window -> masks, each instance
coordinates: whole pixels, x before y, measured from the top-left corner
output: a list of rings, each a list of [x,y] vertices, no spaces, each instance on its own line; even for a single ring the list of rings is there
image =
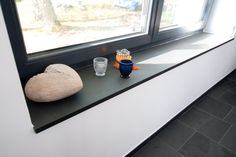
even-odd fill
[[[185,36],[190,35],[196,32],[200,31],[204,28],[211,6],[214,2],[211,0],[196,0],[198,1],[192,0],[161,0],[159,8],[158,7],[160,14],[159,12],[160,17],[157,17],[154,36],[154,41],[161,41],[163,42],[171,40]]]
[[[202,20],[203,15],[206,1],[207,0],[165,0],[162,12],[160,27],[160,29],[182,26],[185,26],[191,24],[197,23]]]
[[[31,76],[43,70],[48,64],[57,63],[62,63],[70,65],[82,66],[91,62],[92,58],[99,56],[104,56],[114,54],[115,50],[125,48],[132,50],[136,50],[145,46],[156,44],[185,36],[197,31],[201,31],[209,13],[213,0],[119,0],[0,0],[1,4],[16,62],[19,73],[22,78]]]
[[[145,0],[146,1],[138,0],[63,0],[18,0],[16,3],[17,8],[27,53],[32,53],[78,44],[82,44],[126,35],[141,34],[147,34],[149,23],[149,13],[151,9],[149,9],[151,1]]]

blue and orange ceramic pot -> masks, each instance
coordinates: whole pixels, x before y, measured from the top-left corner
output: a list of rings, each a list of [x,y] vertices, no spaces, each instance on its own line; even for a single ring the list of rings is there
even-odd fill
[[[121,60],[119,64],[120,64],[119,68],[121,75],[122,78],[129,78],[132,71],[133,65],[134,63],[130,60]]]

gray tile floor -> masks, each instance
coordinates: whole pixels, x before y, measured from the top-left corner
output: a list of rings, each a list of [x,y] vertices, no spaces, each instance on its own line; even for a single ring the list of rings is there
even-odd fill
[[[164,128],[148,142],[144,145],[131,156],[134,157],[236,157],[236,70],[229,75],[209,91],[191,106],[188,110],[178,117]]]

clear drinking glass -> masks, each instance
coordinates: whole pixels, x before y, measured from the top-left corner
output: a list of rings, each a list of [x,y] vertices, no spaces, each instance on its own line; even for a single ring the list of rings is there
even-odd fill
[[[98,57],[93,59],[93,64],[96,75],[97,76],[104,76],[107,68],[108,59],[104,57]]]

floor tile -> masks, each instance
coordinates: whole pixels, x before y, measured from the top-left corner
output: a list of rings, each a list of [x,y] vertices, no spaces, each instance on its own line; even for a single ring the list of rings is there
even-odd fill
[[[230,126],[231,125],[219,119],[213,118],[207,122],[202,126],[198,129],[198,131],[208,137],[217,142],[221,139],[227,130],[228,130]]]
[[[156,137],[153,139],[146,145],[136,152],[132,157],[184,157],[179,153],[177,152],[172,148],[166,144],[160,139]]]
[[[225,121],[226,121],[231,124],[236,126],[236,108],[234,108],[230,113],[230,115],[229,113],[225,119]]]
[[[193,108],[179,117],[178,119],[182,122],[191,127],[195,129],[198,129],[199,128],[209,120],[211,119],[211,116],[208,114],[194,107]]]
[[[220,86],[216,85],[216,86],[209,90],[206,94],[206,95],[214,98],[217,99],[222,95],[224,95],[222,94],[228,90],[225,86]]]
[[[236,87],[236,78],[233,80],[228,80],[228,84],[229,88],[233,88]]]
[[[218,83],[211,89],[206,93],[206,95],[215,99],[218,100],[220,96],[222,96],[225,92],[229,90],[234,92],[235,91],[236,93],[236,80],[225,79],[223,80]]]
[[[172,122],[158,134],[158,138],[159,137],[165,142],[173,148],[177,150],[178,149],[193,135],[194,131],[194,130],[184,125],[177,121],[173,121],[175,122]]]
[[[225,86],[227,90],[234,92],[235,92],[236,86],[236,80],[231,81],[233,80],[226,80],[224,84],[224,86]]]
[[[220,97],[219,101],[220,100],[223,102],[230,104],[234,106],[236,106],[236,93],[235,93],[231,91],[227,91]]]
[[[197,101],[176,120],[172,122],[168,125],[155,137],[146,144],[132,156],[137,157],[204,157],[236,157],[236,70],[231,75],[227,77],[210,90],[205,96],[201,98]]]
[[[236,87],[234,87],[230,89],[231,92],[236,93]],[[222,95],[223,95],[223,94],[222,93]]]
[[[197,104],[196,103],[196,107],[197,107],[209,113],[214,115],[215,116],[220,118],[224,118],[229,112],[232,108],[233,107],[225,103],[219,101],[210,97],[206,96]]]
[[[229,89],[232,88],[236,87],[236,80],[224,79],[221,83],[223,84],[221,85]]]
[[[211,97],[215,99],[217,99],[225,92],[231,88],[236,87],[236,82],[232,80],[228,79],[223,79],[210,89],[206,94],[206,95]]]
[[[236,70],[234,70],[231,74],[226,77],[226,79],[232,80],[236,81]]]
[[[225,146],[227,148],[228,148],[233,151],[236,152],[236,127],[234,126],[230,128],[230,129],[224,137],[221,142],[221,144]]]
[[[206,137],[198,133],[196,133],[179,151],[181,153],[186,157],[236,157],[236,154],[235,154],[232,152],[217,144]]]

